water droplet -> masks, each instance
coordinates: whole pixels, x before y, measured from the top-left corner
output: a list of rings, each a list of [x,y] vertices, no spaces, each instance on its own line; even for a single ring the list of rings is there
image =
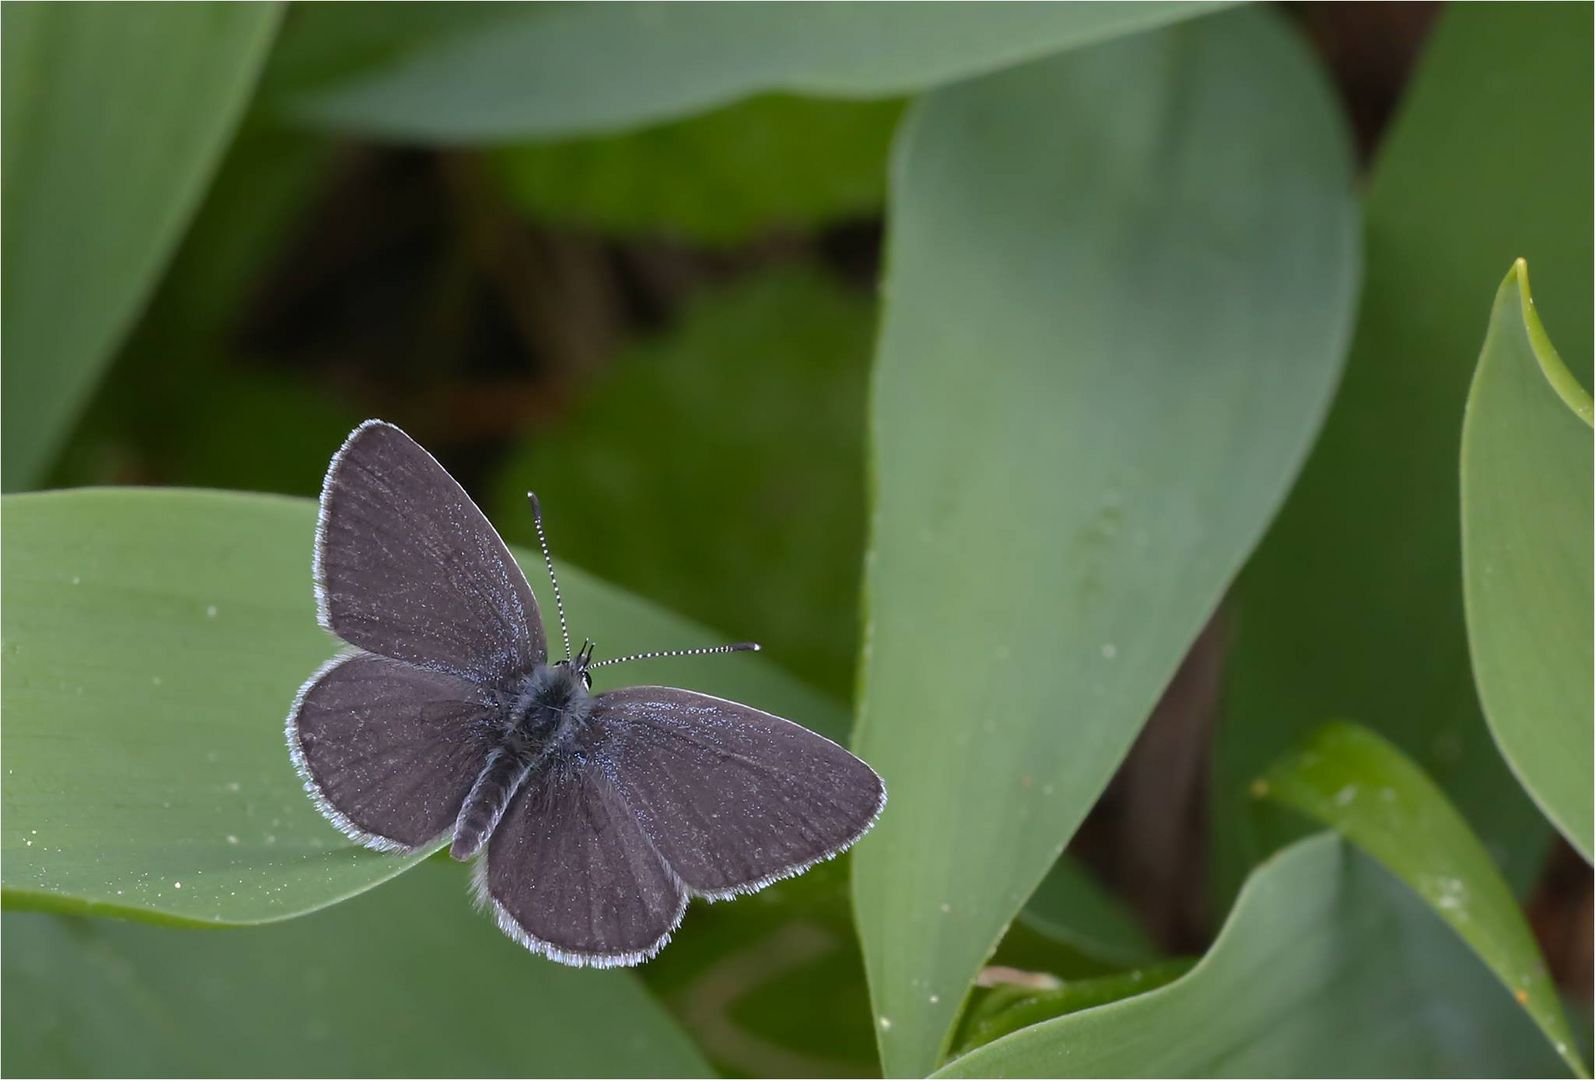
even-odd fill
[[[889,1030],[891,1027],[891,1020],[885,1016],[881,1016],[879,1019],[879,1024],[882,1030]]]
[[[928,999],[930,1004],[935,1005],[939,1003],[940,999],[939,995],[935,994],[931,994]]]
[[[1343,807],[1347,805],[1355,799],[1358,793],[1357,785],[1346,785],[1337,792],[1334,797],[1335,805]]]
[[[218,609],[216,605],[208,605],[206,611],[207,618],[214,619],[218,616]]]
[[[950,914],[951,910],[951,907],[949,903],[943,902],[940,906],[940,911],[944,914]]]
[[[180,881],[174,881],[174,888],[179,890],[183,887]]]
[[[236,835],[228,834],[225,839],[229,845],[236,845],[239,843],[239,839]]]
[[[1101,647],[1101,654],[1104,659],[1111,660],[1116,658],[1118,650],[1114,643],[1104,643]]]

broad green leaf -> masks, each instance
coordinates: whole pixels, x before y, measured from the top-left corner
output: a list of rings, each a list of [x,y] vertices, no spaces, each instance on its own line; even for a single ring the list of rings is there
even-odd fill
[[[249,96],[279,19],[277,4],[192,4],[150,6],[7,4],[3,15],[4,129],[3,242],[0,247],[6,361],[3,368],[3,485],[7,491],[35,484],[53,457],[120,338],[126,333],[194,209]]]
[[[1337,829],[1416,891],[1476,952],[1542,1030],[1560,1056],[1578,1075],[1587,1075],[1561,1011],[1557,991],[1512,892],[1467,823],[1429,777],[1393,745],[1365,728],[1343,723],[1325,726],[1252,785],[1252,796],[1274,799]]]
[[[1592,677],[1595,637],[1591,616],[1592,487],[1590,395],[1566,368],[1544,330],[1530,294],[1526,265],[1519,259],[1500,288],[1466,408],[1461,449],[1462,549],[1470,647],[1480,699],[1498,746],[1532,798],[1588,861],[1592,858],[1592,807],[1595,801]]]
[[[366,890],[417,861],[353,848],[311,807],[287,758],[283,721],[297,687],[336,647],[315,623],[309,569],[316,504],[306,499],[127,488],[6,497],[0,519],[3,540],[0,709],[5,716],[3,882],[6,904],[204,924],[258,923],[300,915]],[[594,637],[611,655],[646,647],[707,644],[720,639],[572,569],[562,569],[562,584],[576,634]],[[647,677],[744,700],[820,728],[839,725],[835,707],[756,657],[658,662]],[[541,561],[518,553],[535,583]]]
[[[1213,833],[1218,891],[1228,896],[1264,849],[1247,812],[1246,785],[1274,759],[1329,716],[1353,716],[1394,741],[1447,790],[1517,888],[1526,888],[1541,864],[1549,832],[1500,759],[1481,718],[1467,661],[1458,536],[1457,462],[1464,400],[1485,328],[1485,306],[1504,265],[1526,254],[1542,282],[1541,304],[1569,355],[1587,360],[1590,351],[1592,235],[1591,11],[1586,5],[1457,5],[1446,8],[1403,110],[1380,155],[1367,204],[1367,275],[1357,338],[1335,406],[1288,503],[1236,587],[1228,680],[1215,754]]]
[[[888,146],[903,105],[897,100],[857,102],[764,95],[704,115],[632,133],[546,144],[528,143],[502,148],[489,158],[516,204],[535,217],[614,233],[654,235],[717,246],[744,242],[765,230],[810,228],[877,212],[884,201]]]
[[[1327,403],[1342,359],[1359,261],[1347,149],[1334,102],[1305,47],[1271,13],[1258,9],[1199,20],[932,93],[914,107],[900,134],[892,186],[885,316],[872,393],[874,513],[866,573],[866,621],[857,748],[885,777],[892,803],[853,861],[855,895],[886,1074],[923,1074],[937,1065],[969,981],[1096,800],[1289,485]]]
[[[1550,1076],[1559,1064],[1531,1024],[1476,958],[1405,886],[1331,836],[1316,836],[1293,845],[1262,865],[1248,881],[1215,944],[1190,974],[1160,989],[1028,1027],[953,1061],[938,1076],[1084,1077],[1159,1076]]]
[[[405,41],[373,31],[372,63],[339,75],[288,80],[287,108],[315,124],[368,135],[425,142],[504,142],[605,132],[671,120],[763,92],[780,91],[818,96],[862,98],[894,96],[1019,64],[1039,57],[1207,13],[1218,5],[1203,3],[952,4],[855,2],[820,5],[708,4],[494,5],[496,12],[465,4],[452,34],[446,20],[420,19],[427,31]],[[358,36],[348,25],[350,14],[314,5],[297,33],[314,38],[318,19],[327,20],[341,37]]]
[[[668,332],[620,351],[609,369],[555,426],[529,434],[523,446],[511,455],[493,489],[492,503],[509,539],[536,543],[524,502],[527,489],[539,492],[554,540],[603,577],[720,629],[728,640],[758,639],[772,659],[843,701],[853,687],[860,552],[864,543],[863,435],[867,373],[874,328],[874,304],[809,267],[775,270],[692,297]],[[826,733],[846,740],[847,724]]]
[[[287,924],[211,933],[47,914],[7,914],[4,918],[6,1023],[0,1066],[7,1076],[708,1076],[711,1072],[692,1044],[631,973],[572,971],[527,955],[471,910],[466,873],[436,862],[350,904]]]

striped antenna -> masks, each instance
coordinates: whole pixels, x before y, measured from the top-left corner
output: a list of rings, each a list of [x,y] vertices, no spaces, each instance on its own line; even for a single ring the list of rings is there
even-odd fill
[[[711,647],[654,651],[639,653],[607,660],[587,665],[588,670],[639,660],[673,657],[709,655],[739,652],[756,652],[761,650],[757,643],[742,642]]]
[[[539,501],[533,492],[527,493],[534,517],[534,523],[543,557],[552,586],[563,642],[566,662],[570,660],[572,656],[568,626],[560,592],[544,530]]]

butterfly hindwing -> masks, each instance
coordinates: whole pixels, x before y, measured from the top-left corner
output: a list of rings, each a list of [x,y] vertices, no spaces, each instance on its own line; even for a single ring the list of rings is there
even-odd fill
[[[869,829],[885,803],[884,784],[871,768],[843,748],[798,725],[753,708],[695,692],[644,685],[602,693],[594,699],[589,736],[603,765],[660,856],[693,893],[716,899],[755,890],[844,850]]]
[[[366,650],[490,686],[546,660],[546,642],[537,604],[527,581],[494,528],[458,484],[429,453],[393,425],[370,420],[356,429],[333,459],[324,482],[315,552],[315,579],[321,624],[345,641]]]
[[[337,657],[309,680],[301,690],[286,724],[291,757],[319,809],[350,838],[381,850],[413,850],[425,847],[451,830],[464,798],[488,755],[485,722],[490,712],[479,688],[462,678],[374,655],[358,654]]]
[[[656,954],[679,923],[687,902],[686,890],[658,856],[633,813],[596,763],[579,754],[548,761],[530,776],[505,811],[476,866],[478,897],[493,906],[502,930],[528,948],[570,965],[603,967],[634,965]]]

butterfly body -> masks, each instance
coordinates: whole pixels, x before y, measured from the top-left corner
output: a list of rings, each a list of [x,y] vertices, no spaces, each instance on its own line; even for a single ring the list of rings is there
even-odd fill
[[[886,803],[880,776],[848,751],[801,726],[749,706],[684,689],[638,685],[593,694],[590,668],[673,653],[650,653],[593,663],[590,644],[572,657],[560,606],[566,658],[552,663],[539,608],[526,577],[482,512],[431,455],[391,424],[368,420],[334,454],[323,487],[312,569],[319,621],[351,648],[324,665],[300,688],[284,727],[291,758],[315,806],[350,839],[383,852],[423,852],[447,840],[455,859],[473,859],[474,891],[508,937],[566,965],[606,967],[639,964],[665,946],[693,895],[716,901],[758,889],[844,851],[871,827]],[[683,651],[687,654],[749,651],[745,644]]]
[[[561,756],[571,753],[593,707],[586,676],[567,662],[541,665],[489,696],[495,707],[490,723],[491,748],[483,768],[462,805],[450,850],[452,858],[463,861],[474,855],[486,841],[515,794],[535,768],[562,768]]]

